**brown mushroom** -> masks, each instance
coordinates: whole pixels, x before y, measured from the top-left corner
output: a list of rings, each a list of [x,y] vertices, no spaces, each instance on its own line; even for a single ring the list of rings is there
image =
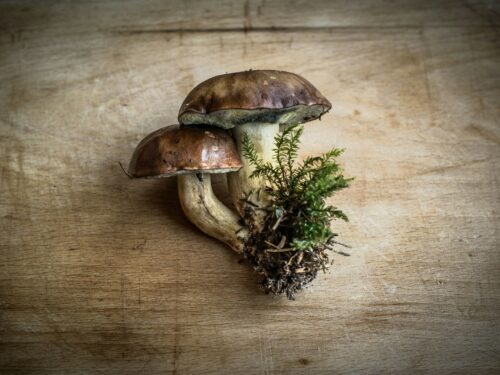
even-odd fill
[[[203,129],[193,127],[189,128],[173,125],[158,130],[148,135],[139,143],[134,152],[129,165],[129,174],[134,177],[157,178],[178,176],[178,192],[182,208],[189,220],[205,233],[227,244],[238,252],[242,252],[247,233],[246,229],[239,224],[239,218],[236,214],[217,199],[213,192],[211,182],[211,174],[238,171],[242,165],[233,140],[226,132],[220,129]]]
[[[246,133],[254,145],[259,156],[266,162],[273,162],[272,152],[275,138],[279,131],[280,125],[286,126],[307,122],[318,118],[331,109],[331,103],[307,80],[293,73],[271,70],[251,70],[242,72],[221,75],[209,79],[199,84],[188,94],[179,111],[179,123],[187,125],[208,124],[224,128],[231,128],[243,161],[243,169],[228,175],[229,188],[235,205],[242,216],[245,207],[244,198],[251,197],[252,201],[260,206],[267,206],[270,200],[262,192],[258,194],[264,182],[249,177],[252,171],[251,167],[242,154],[242,140]]]

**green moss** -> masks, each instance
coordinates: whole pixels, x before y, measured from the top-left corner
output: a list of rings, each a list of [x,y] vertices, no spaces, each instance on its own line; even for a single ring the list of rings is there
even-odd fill
[[[263,230],[253,235],[246,252],[246,257],[257,271],[264,275],[263,286],[266,291],[277,294],[286,293],[292,300],[296,290],[301,289],[315,278],[318,271],[328,269],[329,259],[326,250],[331,249],[336,235],[330,230],[330,222],[335,219],[347,220],[347,216],[339,209],[326,203],[326,199],[338,191],[347,187],[352,179],[344,177],[343,172],[336,160],[343,150],[334,149],[320,156],[309,157],[300,163],[296,162],[303,126],[292,126],[275,137],[274,163],[265,163],[260,159],[248,137],[243,139],[243,154],[254,168],[252,176],[266,179],[266,192],[272,197],[272,206],[266,208],[268,213]]]

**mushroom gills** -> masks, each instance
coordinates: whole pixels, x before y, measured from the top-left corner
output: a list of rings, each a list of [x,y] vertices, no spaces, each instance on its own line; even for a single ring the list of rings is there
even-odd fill
[[[212,125],[227,129],[231,129],[250,122],[255,123],[278,123],[285,127],[300,123],[303,123],[320,117],[327,110],[324,105],[316,104],[307,105],[303,104],[299,104],[291,107],[271,110],[265,108],[243,109],[220,110],[212,112],[206,113],[189,112],[183,113],[180,117],[182,123],[194,125],[197,124]]]

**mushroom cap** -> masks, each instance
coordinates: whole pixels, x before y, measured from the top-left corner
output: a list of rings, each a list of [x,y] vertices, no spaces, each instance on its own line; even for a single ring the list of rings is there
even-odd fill
[[[152,132],[139,143],[134,152],[129,165],[129,174],[134,177],[167,177],[184,173],[225,173],[238,170],[242,167],[242,163],[233,140],[224,130],[211,128],[207,129],[196,127],[184,127],[177,125],[171,125]]]
[[[180,108],[178,119],[181,124],[189,125],[194,124],[206,124],[218,126],[224,128],[231,128],[237,125],[248,123],[278,123],[282,125],[293,125],[313,120],[320,117],[331,109],[331,104],[309,81],[298,75],[289,72],[273,70],[252,70],[215,76],[199,84],[188,94]]]

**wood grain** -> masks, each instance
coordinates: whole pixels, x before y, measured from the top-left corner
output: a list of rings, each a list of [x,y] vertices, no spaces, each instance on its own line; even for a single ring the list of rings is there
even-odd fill
[[[177,2],[28,2],[1,2],[0,11],[0,373],[68,374],[165,374],[494,373],[500,371],[500,240],[499,236],[500,114],[500,81],[499,8],[496,2],[420,1],[281,1],[243,2],[214,0]],[[152,130],[175,122],[180,103],[193,85],[215,74],[252,68],[284,69],[306,76],[334,105],[333,111],[319,122],[307,124],[301,156],[323,152],[334,146],[347,148],[342,160],[348,174],[357,177],[352,187],[331,200],[348,214],[352,222],[333,224],[343,240],[354,247],[350,258],[336,256],[331,274],[323,275],[294,302],[261,294],[256,287],[257,279],[231,250],[202,234],[183,217],[177,197],[175,181],[129,181],[117,163],[126,163],[138,141]],[[218,179],[214,188],[225,199],[224,181]]]

